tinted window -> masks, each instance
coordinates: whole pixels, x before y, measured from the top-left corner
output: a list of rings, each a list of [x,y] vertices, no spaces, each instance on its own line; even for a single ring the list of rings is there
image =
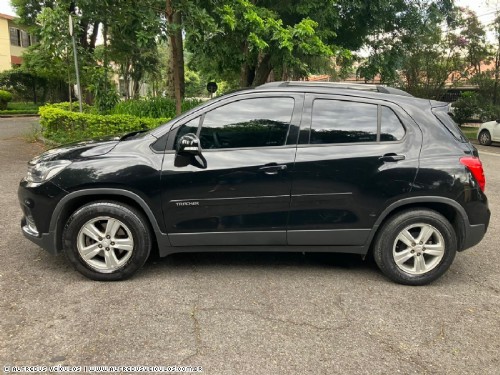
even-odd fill
[[[377,106],[370,104],[331,100],[314,100],[313,107],[312,122],[310,140],[310,144],[337,143],[374,142],[377,140]]]
[[[456,124],[454,120],[450,117],[448,113],[444,111],[440,108],[441,109],[433,109],[433,113],[438,119],[441,124],[443,124],[448,131],[453,134],[454,137],[462,142],[468,142],[468,140],[465,136],[460,129],[458,124]]]
[[[176,150],[179,139],[184,135],[190,133],[196,134],[198,129],[200,118],[201,117],[198,117],[182,125],[178,128],[175,138],[174,145],[174,150]]]
[[[237,101],[218,108],[206,114],[203,123],[200,135],[201,147],[205,149],[237,148],[252,147],[281,146],[285,143],[295,101],[291,98],[256,98]]]
[[[395,113],[390,109],[386,107],[382,107],[381,130],[380,141],[397,141],[402,139],[405,134],[405,130],[399,119]]]

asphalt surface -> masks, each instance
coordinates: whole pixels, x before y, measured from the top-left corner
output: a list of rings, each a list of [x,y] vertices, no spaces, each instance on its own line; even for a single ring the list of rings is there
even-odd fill
[[[0,119],[0,366],[43,365],[191,365],[202,366],[205,374],[500,374],[500,249],[498,245],[500,225],[500,146],[480,147],[487,178],[487,190],[493,215],[488,234],[480,245],[459,254],[447,274],[427,287],[402,287],[385,279],[372,262],[365,262],[355,256],[335,255],[267,254],[178,254],[155,262],[149,261],[135,277],[125,282],[107,283],[89,281],[73,270],[64,256],[53,257],[22,237],[19,225],[21,213],[17,200],[17,184],[25,173],[27,160],[41,150],[39,145],[26,143],[23,134],[29,133],[34,119]]]

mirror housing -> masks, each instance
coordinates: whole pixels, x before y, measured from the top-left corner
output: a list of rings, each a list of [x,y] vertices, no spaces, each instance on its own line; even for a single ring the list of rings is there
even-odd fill
[[[193,133],[189,133],[184,135],[178,140],[177,149],[177,154],[201,155],[201,147],[199,138]]]

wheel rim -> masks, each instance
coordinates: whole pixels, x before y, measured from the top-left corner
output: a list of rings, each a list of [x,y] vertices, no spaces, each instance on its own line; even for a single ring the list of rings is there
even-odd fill
[[[445,242],[441,233],[434,226],[424,223],[417,223],[409,226],[402,230],[396,238],[393,248],[393,258],[395,263],[400,270],[412,275],[422,275],[436,268],[441,261],[445,253]]]
[[[128,261],[132,255],[134,247],[134,240],[130,230],[124,223],[117,219],[107,216],[101,216],[90,220],[83,225],[80,230],[77,237],[77,248],[80,256],[87,265],[96,270],[103,273],[110,273],[124,266]]]
[[[489,143],[490,139],[489,134],[486,132],[482,132],[480,136],[480,140],[482,144],[484,144]]]

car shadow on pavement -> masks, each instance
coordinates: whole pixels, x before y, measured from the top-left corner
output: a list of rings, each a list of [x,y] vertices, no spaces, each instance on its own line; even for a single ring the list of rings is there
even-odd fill
[[[282,267],[313,268],[331,268],[359,270],[371,270],[376,271],[376,266],[369,255],[363,261],[362,256],[355,254],[331,253],[309,253],[279,252],[211,252],[209,253],[180,253],[172,254],[164,258],[150,258],[145,265],[142,275],[146,274],[152,270],[159,271],[166,268],[184,268],[221,266],[244,268],[278,268]]]

